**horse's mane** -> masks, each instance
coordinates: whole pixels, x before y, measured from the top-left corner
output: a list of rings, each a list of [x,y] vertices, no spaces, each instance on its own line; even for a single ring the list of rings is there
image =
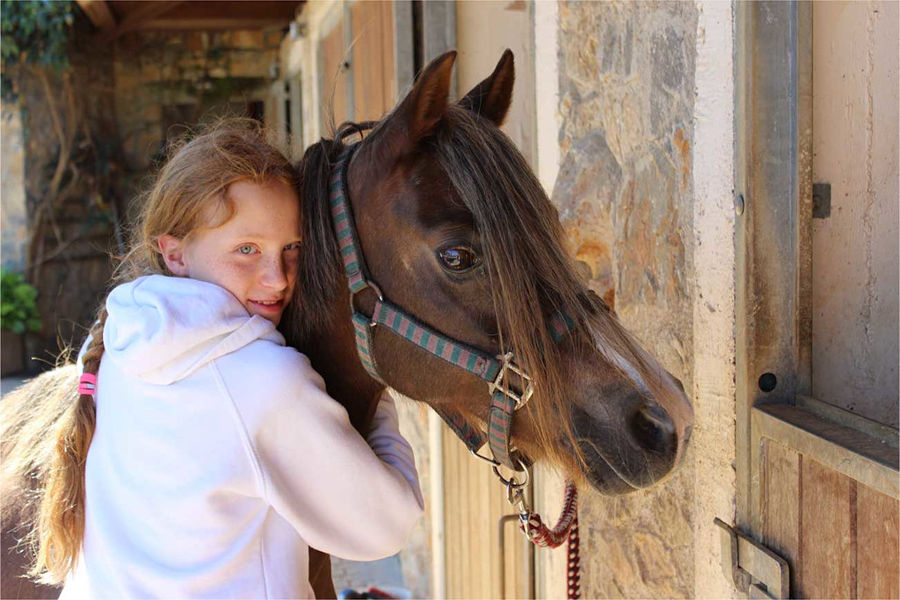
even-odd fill
[[[473,215],[490,284],[503,348],[513,349],[519,362],[527,366],[541,398],[534,408],[538,444],[549,452],[574,452],[583,458],[569,420],[563,432],[558,429],[559,416],[570,414],[572,374],[564,372],[563,350],[550,336],[549,318],[562,311],[577,323],[574,342],[599,351],[643,393],[664,393],[661,374],[650,367],[639,349],[599,297],[587,291],[565,249],[558,214],[520,152],[500,130],[475,113],[452,104],[432,134],[420,141],[420,151],[432,152],[467,210]],[[328,325],[329,305],[341,274],[338,248],[332,229],[328,198],[330,172],[343,150],[342,135],[360,127],[348,122],[340,127],[333,140],[323,140],[307,149],[300,166],[304,248],[300,266],[300,298],[290,318],[289,334],[299,344]],[[572,443],[569,449],[560,446],[561,435]]]
[[[330,317],[329,306],[342,274],[338,246],[332,227],[328,197],[328,189],[331,172],[344,150],[342,135],[344,131],[360,128],[356,124],[348,123],[341,126],[333,139],[323,139],[307,148],[298,166],[300,178],[299,195],[301,203],[302,235],[302,250],[295,296],[284,316],[283,330],[292,345],[302,348],[308,338],[326,328]]]

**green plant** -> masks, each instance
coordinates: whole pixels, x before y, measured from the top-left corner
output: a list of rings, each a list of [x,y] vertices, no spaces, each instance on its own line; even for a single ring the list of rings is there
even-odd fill
[[[3,268],[0,272],[0,329],[11,331],[18,334],[24,334],[27,330],[36,331],[41,329],[42,325],[37,308],[37,291],[33,286],[26,282],[21,274]]]
[[[69,51],[70,37],[75,15],[72,2],[53,0],[0,0],[2,15],[0,22],[0,58],[2,62],[2,91],[4,100],[9,101],[13,100],[17,94],[14,75],[11,79],[9,74],[18,67],[29,66],[48,68],[58,73],[69,68]]]

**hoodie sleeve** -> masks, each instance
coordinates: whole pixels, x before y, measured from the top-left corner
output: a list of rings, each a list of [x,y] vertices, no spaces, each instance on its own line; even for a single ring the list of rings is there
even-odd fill
[[[291,524],[310,546],[334,555],[353,560],[373,560],[394,554],[402,548],[424,508],[410,446],[398,432],[396,411],[391,398],[382,398],[376,411],[375,420],[366,440],[351,426],[346,410],[326,393],[323,380],[311,367],[307,358],[290,348],[261,343],[264,356],[226,366],[221,358],[216,361],[221,384],[234,405],[246,439],[248,453],[257,473],[259,494]],[[251,378],[241,375],[253,363],[265,368]]]
[[[419,504],[424,507],[424,501],[420,487],[412,449],[406,439],[401,436],[399,429],[399,419],[393,398],[385,391],[380,398],[366,441],[378,458],[401,473],[415,493]]]

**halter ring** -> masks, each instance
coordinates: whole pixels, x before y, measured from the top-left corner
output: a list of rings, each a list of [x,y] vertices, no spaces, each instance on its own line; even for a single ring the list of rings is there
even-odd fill
[[[499,470],[499,466],[494,466],[493,470],[495,474],[499,479],[508,489],[521,489],[528,485],[530,481],[530,471],[527,464],[520,458],[515,459],[522,468],[521,470],[515,472],[515,473],[524,472],[525,476],[523,482],[518,482],[516,479],[515,474],[511,475],[509,479],[503,477]]]
[[[501,466],[501,463],[491,457],[486,456],[479,453],[477,449],[470,449],[470,453],[475,457],[490,464],[496,468],[497,467]]]
[[[351,313],[357,313],[354,302],[355,296],[367,288],[371,288],[376,294],[378,302],[384,302],[384,297],[382,291],[376,283],[368,280],[364,280],[365,286],[355,291],[351,291],[349,299],[349,302]],[[370,328],[374,328],[378,325],[376,324],[374,311],[372,317],[369,318],[369,324]]]

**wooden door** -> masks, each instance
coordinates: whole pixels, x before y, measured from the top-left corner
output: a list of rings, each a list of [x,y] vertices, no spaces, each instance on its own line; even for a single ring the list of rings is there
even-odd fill
[[[318,67],[319,135],[330,136],[331,128],[347,120],[360,121],[380,118],[389,111],[413,80],[414,65],[419,68],[442,52],[456,47],[459,51],[454,82],[460,86],[450,94],[463,93],[491,73],[506,46],[516,51],[517,79],[516,99],[505,129],[528,156],[533,144],[533,65],[526,46],[530,44],[530,17],[525,4],[504,2],[463,3],[441,0],[420,3],[407,0],[336,2],[327,7],[319,3],[313,45]],[[505,490],[486,463],[473,458],[447,427],[435,423],[435,437],[439,439],[440,463],[428,476],[441,478],[442,485],[431,487],[441,498],[427,497],[432,524],[431,549],[435,556],[432,596],[452,598],[527,598],[533,596],[533,551],[512,520],[506,518],[501,535],[500,520],[513,512],[505,497]],[[464,16],[458,29],[456,17]],[[490,400],[485,386],[485,403]]]
[[[342,12],[320,39],[318,52],[320,80],[319,79],[320,90],[318,96],[321,102],[320,115],[320,129],[321,135],[330,137],[332,129],[349,118],[348,101],[348,80],[347,73],[349,66],[345,29],[346,25],[342,5],[338,4],[335,9]]]
[[[394,22],[391,1],[360,1],[350,7],[350,22],[353,39],[351,68],[353,91],[353,110],[352,117],[354,121],[379,120],[392,108],[398,99],[396,86],[394,50]]]
[[[790,568],[790,596],[823,598],[900,598],[898,515],[897,319],[897,66],[898,20],[897,3],[842,3],[764,3],[741,5],[738,15],[739,74],[736,111],[739,137],[737,190],[738,210],[738,528],[785,559]],[[749,554],[732,558],[757,582],[763,579]],[[769,582],[762,591],[776,597],[786,591]]]
[[[533,598],[531,575],[533,556],[533,549],[525,537],[518,531],[518,518],[503,518],[513,512],[505,497],[505,491],[487,463],[473,457],[452,431],[444,427],[442,433],[443,454],[444,526],[446,598],[472,599],[483,598]]]
[[[320,97],[324,102],[325,108],[322,112],[321,130],[325,135],[331,128],[349,120],[355,121],[378,120],[392,108],[398,99],[395,71],[395,43],[393,2],[389,0],[348,2],[334,4],[334,15],[319,40]]]

